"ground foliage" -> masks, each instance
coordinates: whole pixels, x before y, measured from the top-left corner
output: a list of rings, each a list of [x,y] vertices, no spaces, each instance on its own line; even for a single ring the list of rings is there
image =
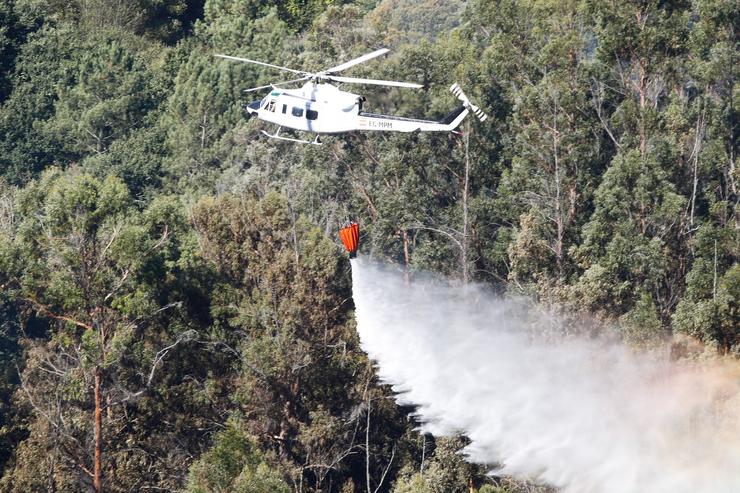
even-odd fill
[[[391,492],[525,491],[509,479],[486,477],[484,468],[465,464],[457,453],[465,439],[419,436],[407,410],[396,407],[360,349],[353,321],[349,268],[334,233],[350,217],[362,222],[362,253],[396,262],[401,268],[433,270],[460,280],[486,283],[502,293],[524,294],[575,322],[586,318],[596,327],[617,327],[628,344],[645,348],[678,334],[694,340],[720,355],[740,355],[738,169],[737,4],[729,0],[637,1],[473,0],[469,1],[213,0],[5,0],[0,13],[0,491]],[[456,103],[446,89],[457,80],[491,117],[484,125],[468,119],[463,134],[353,134],[327,139],[321,148],[263,139],[261,122],[245,119],[242,89],[282,78],[268,69],[219,61],[211,55],[222,52],[310,70],[330,66],[381,46],[394,48],[389,58],[352,69],[352,75],[418,81],[426,86],[420,91],[366,88],[369,109],[409,116],[443,117]]]

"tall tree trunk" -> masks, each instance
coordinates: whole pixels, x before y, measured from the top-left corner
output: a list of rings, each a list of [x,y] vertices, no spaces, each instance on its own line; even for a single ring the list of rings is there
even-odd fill
[[[109,393],[105,398],[106,408],[106,420],[109,425],[114,422],[112,397]],[[111,484],[115,484],[116,472],[116,464],[114,460],[110,460],[111,458],[110,456],[109,459],[108,468],[106,473],[106,477],[110,485]]]
[[[402,232],[403,245],[404,257],[404,280],[406,285],[408,285],[410,281],[409,264],[410,264],[409,245],[409,239],[408,230],[404,229]]]
[[[559,135],[557,123],[557,115],[558,103],[556,96],[554,100],[553,125],[552,130],[555,179],[556,192],[555,203],[556,241],[555,248],[556,260],[556,264],[560,281],[563,276],[563,268],[562,264],[563,256],[564,222],[562,207],[562,187],[560,174],[559,149]]]
[[[207,117],[208,115],[206,111],[203,116],[203,122],[201,128],[201,134],[200,138],[201,142],[201,150],[205,149],[206,135]]]
[[[370,416],[371,412],[371,401],[369,395],[367,400],[366,423],[365,445],[366,459],[366,472],[366,484],[367,492],[370,493],[372,492],[371,486],[370,471],[370,430],[371,420]]]
[[[94,462],[94,478],[93,476],[94,489],[96,493],[102,493],[103,490],[102,485],[103,476],[102,469],[102,410],[101,387],[101,369],[98,365],[95,369],[94,382],[94,401],[95,406],[94,415],[94,431],[95,439]]]
[[[461,257],[463,281],[466,286],[470,281],[469,264],[469,189],[470,167],[469,142],[470,125],[467,123],[464,135],[465,157],[465,163],[463,189],[462,194],[463,215],[461,251]]]
[[[698,167],[699,155],[701,151],[704,127],[704,109],[702,109],[696,123],[695,137],[694,146],[692,150],[693,164],[693,185],[690,206],[690,227],[693,233],[696,200],[698,185]]]

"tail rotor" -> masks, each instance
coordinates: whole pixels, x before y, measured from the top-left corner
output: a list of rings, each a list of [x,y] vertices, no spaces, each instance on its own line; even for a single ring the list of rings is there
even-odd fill
[[[478,121],[484,122],[489,116],[481,110],[478,106],[472,104],[461,88],[456,82],[450,87],[450,91],[462,102],[465,107],[470,109],[476,116],[480,120]]]

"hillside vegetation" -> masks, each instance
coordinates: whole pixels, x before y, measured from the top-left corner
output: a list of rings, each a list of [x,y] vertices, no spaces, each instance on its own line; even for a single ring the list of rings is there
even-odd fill
[[[398,408],[360,348],[354,325],[350,268],[335,233],[349,218],[361,222],[361,253],[390,261],[409,272],[429,269],[461,282],[481,282],[503,295],[524,295],[578,327],[585,321],[596,332],[614,329],[636,351],[673,340],[675,357],[687,357],[687,341],[713,355],[740,357],[738,107],[737,3],[730,0],[641,1],[567,0],[382,0],[4,0],[0,5],[0,492],[160,491],[213,492],[443,493],[533,491],[513,480],[486,477],[486,467],[467,465],[457,453],[466,439],[419,436],[410,409]],[[330,67],[383,46],[391,48],[389,56],[351,69],[346,75],[420,82],[424,90],[345,86],[367,97],[367,110],[411,117],[441,118],[458,104],[447,88],[456,81],[490,117],[484,124],[468,117],[457,134],[358,133],[326,138],[322,147],[266,139],[259,130],[269,126],[246,118],[244,89],[285,79],[283,72],[214,58],[217,52],[308,70]]]

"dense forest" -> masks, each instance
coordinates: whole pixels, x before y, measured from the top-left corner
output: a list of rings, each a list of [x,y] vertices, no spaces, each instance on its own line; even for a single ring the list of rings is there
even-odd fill
[[[533,491],[542,487],[488,475],[486,466],[467,464],[459,454],[466,437],[437,438],[418,433],[412,409],[396,406],[390,388],[378,384],[371,361],[360,351],[353,313],[350,266],[335,232],[350,218],[362,224],[361,253],[391,262],[407,272],[432,271],[463,283],[480,282],[504,296],[523,296],[580,327],[585,320],[594,332],[613,330],[636,351],[671,343],[676,357],[740,357],[740,313],[738,123],[738,9],[735,0],[285,0],[3,0],[0,4],[0,492],[162,491],[207,492],[449,493]],[[267,139],[259,131],[269,126],[246,115],[242,105],[260,93],[243,94],[244,89],[281,80],[279,71],[214,58],[219,52],[306,70],[324,69],[381,47],[392,49],[388,56],[351,69],[347,75],[419,82],[422,90],[352,86],[372,112],[440,119],[457,104],[447,88],[456,81],[490,117],[484,124],[468,117],[458,134],[357,133],[325,138],[323,147]]]

